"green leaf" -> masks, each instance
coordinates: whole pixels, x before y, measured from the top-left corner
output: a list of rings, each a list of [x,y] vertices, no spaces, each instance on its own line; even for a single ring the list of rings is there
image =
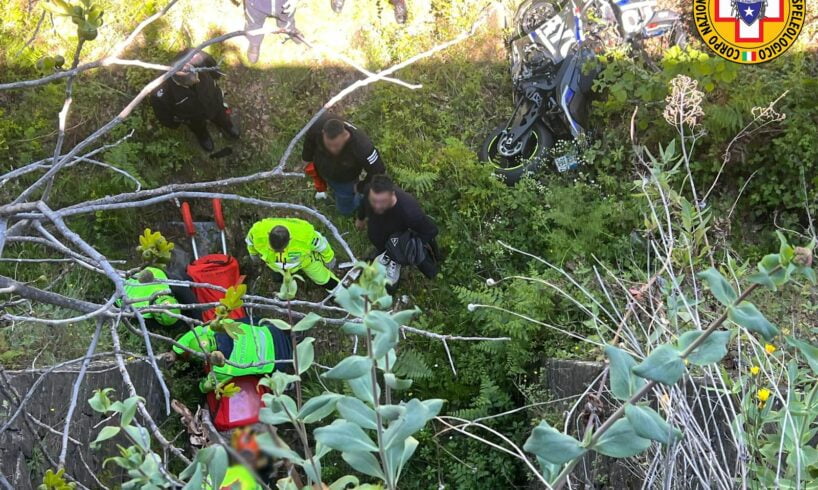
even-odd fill
[[[341,287],[336,290],[334,300],[337,303],[348,312],[354,316],[361,317],[365,314],[365,303],[362,294],[363,290],[358,286],[353,285],[349,288],[345,288]]]
[[[609,360],[610,364],[610,379],[611,391],[614,397],[620,400],[626,401],[645,384],[645,380],[634,375],[631,370],[637,363],[631,355],[624,351],[616,347],[607,344],[605,348],[605,353]]]
[[[336,408],[342,418],[359,426],[365,429],[376,430],[377,428],[375,411],[357,398],[351,397],[345,397],[337,403]]]
[[[706,283],[713,294],[719,302],[726,306],[733,304],[737,298],[737,294],[729,283],[717,269],[711,267],[707,270],[699,273],[698,276]]]
[[[211,481],[218,482],[223,482],[228,466],[228,456],[224,447],[220,445],[213,445],[205,449],[207,450],[211,450],[207,463],[207,472],[211,479]]]
[[[344,420],[337,420],[328,426],[317,428],[314,432],[315,439],[325,445],[333,449],[343,452],[355,452],[366,451],[373,452],[378,451],[378,448],[365,432],[357,425]]]
[[[409,437],[424,427],[426,423],[437,415],[442,407],[443,401],[438,399],[421,401],[413,399],[407,403],[405,412],[396,420],[389,425],[383,435],[383,442],[386,449],[389,449],[403,443]]]
[[[579,457],[583,455],[586,451],[576,439],[561,432],[552,427],[546,421],[541,421],[539,425],[535,427],[523,447],[524,450],[551,464],[561,465]]]
[[[321,376],[330,379],[348,380],[358,378],[371,371],[372,365],[370,359],[366,357],[353,355],[344,359],[331,369]]]
[[[372,346],[372,353],[374,358],[379,359],[386,355],[391,350],[396,346],[399,340],[399,335],[396,329],[394,332],[390,331],[376,334]]]
[[[323,419],[335,411],[337,402],[344,397],[342,395],[334,393],[324,393],[324,394],[316,396],[307,401],[298,413],[297,418],[305,423],[312,423]]]
[[[270,434],[265,432],[255,437],[260,450],[274,458],[289,460],[297,464],[303,464],[305,461],[282,440],[275,441]]]
[[[111,402],[107,394],[115,390],[111,388],[108,388],[100,390],[99,389],[94,391],[94,396],[87,400],[92,409],[100,413],[106,413],[111,405]]]
[[[681,378],[685,370],[684,363],[676,349],[670,345],[664,344],[659,346],[640,364],[632,368],[632,372],[640,377],[662,383],[668,385],[673,385]]]
[[[375,395],[373,393],[372,372],[368,370],[363,376],[347,381],[348,384],[354,395],[361,400],[370,404],[374,404]],[[380,386],[375,382],[375,388],[377,391],[377,396],[380,396]]]
[[[386,479],[380,466],[376,458],[368,452],[357,451],[355,452],[342,452],[342,458],[356,471],[382,480]]]
[[[766,270],[754,272],[748,277],[748,281],[752,283],[760,285],[767,288],[772,291],[776,291],[777,287],[775,283],[772,278]]]
[[[282,331],[286,331],[291,330],[292,327],[286,322],[280,319],[272,318],[264,318],[258,323],[261,325],[266,324],[270,324],[274,326],[278,329]]]
[[[764,317],[754,304],[745,301],[728,309],[728,318],[738,325],[752,332],[757,333],[768,341],[772,340],[779,332],[778,328]]]
[[[625,408],[625,415],[638,436],[668,445],[682,437],[682,432],[673,427],[654,410],[647,406],[641,406],[628,404]]]
[[[781,286],[789,280],[790,274],[793,269],[789,264],[782,264],[780,254],[769,254],[762,258],[762,259],[758,266],[759,273],[766,273],[771,281],[777,286]]]
[[[650,446],[651,440],[640,437],[636,432],[631,424],[626,417],[615,422],[600,438],[594,445],[592,449],[604,455],[615,458],[624,458],[633,456],[642,452]]]
[[[104,441],[112,438],[119,434],[121,429],[117,426],[105,426],[99,433],[96,439],[91,443],[91,447],[94,448],[98,447],[100,443]]]
[[[806,266],[801,266],[796,269],[798,273],[804,276],[812,285],[816,285],[818,282],[815,271],[811,268]]]
[[[389,463],[387,467],[390,473],[391,480],[396,482],[399,480],[402,470],[417,448],[418,442],[415,438],[410,437],[405,440],[404,445],[399,445],[386,451],[386,458]]]
[[[283,394],[289,384],[300,380],[299,376],[287,374],[281,371],[275,371],[270,375],[263,378],[259,381],[259,385],[268,387],[274,394],[279,395]]]
[[[791,337],[786,337],[787,343],[793,347],[797,348],[801,354],[805,357],[814,374],[818,375],[818,348],[804,341]]]
[[[259,416],[261,421],[267,424],[274,425],[278,425],[282,423],[293,422],[289,416],[296,416],[298,411],[294,400],[290,397],[286,395],[278,395],[266,394],[261,398],[265,405],[259,412]]]
[[[308,330],[314,327],[319,321],[323,321],[322,317],[312,312],[311,312],[299,321],[292,329],[295,332],[299,332]]]
[[[142,449],[146,451],[150,451],[150,436],[147,429],[143,427],[125,426],[123,428],[133,441]]]
[[[385,383],[391,388],[398,391],[402,391],[407,389],[412,386],[412,380],[406,379],[400,379],[396,377],[394,373],[384,373],[384,379]]]
[[[343,332],[348,334],[362,337],[367,335],[367,330],[363,323],[359,322],[347,322],[343,324],[342,329]]]
[[[386,422],[390,422],[400,417],[406,410],[404,406],[391,404],[378,405],[377,411],[381,416],[382,420]]]
[[[308,370],[312,366],[314,359],[314,348],[313,344],[315,339],[312,337],[307,337],[298,343],[296,350],[298,358],[298,375],[302,374]]]
[[[731,332],[728,330],[714,332],[707,337],[704,342],[700,345],[691,353],[686,358],[689,362],[701,366],[718,362],[726,356],[727,352],[727,346],[731,337]],[[692,330],[681,335],[678,342],[678,350],[683,351],[705,332],[701,330]]]
[[[787,266],[792,260],[794,256],[794,248],[788,242],[786,238],[780,230],[776,230],[776,234],[779,239],[780,243],[779,256],[780,261],[783,266]]]
[[[345,490],[348,488],[355,488],[359,486],[359,479],[356,477],[351,475],[347,475],[340,478],[331,484],[329,486],[329,490]],[[362,453],[367,455],[370,453]]]
[[[420,313],[420,309],[416,307],[409,310],[404,310],[396,312],[392,314],[392,319],[399,325],[404,325],[408,324],[413,317]]]
[[[139,402],[143,400],[141,397],[130,397],[123,402],[123,409],[121,413],[120,420],[121,425],[125,426],[130,424],[136,412]]]

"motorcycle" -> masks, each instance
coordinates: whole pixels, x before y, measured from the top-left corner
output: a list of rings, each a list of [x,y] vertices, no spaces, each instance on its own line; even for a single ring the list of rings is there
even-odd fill
[[[581,6],[575,6],[572,1],[526,0],[517,10],[514,17],[515,33],[508,41],[515,108],[512,117],[505,123],[497,127],[486,137],[479,153],[480,160],[493,163],[496,174],[512,186],[528,173],[537,171],[545,162],[552,159],[558,173],[577,168],[580,162],[578,146],[587,141],[590,92],[596,72],[584,70],[585,63],[594,57],[595,52],[603,42],[602,30],[613,27],[615,42],[628,42],[637,45],[643,40],[669,34],[673,43],[684,44],[679,13],[655,8],[658,0],[590,0]],[[584,15],[593,8],[598,19],[587,33],[583,26]],[[559,155],[553,155],[555,148],[568,148]],[[561,145],[559,141],[570,143]]]

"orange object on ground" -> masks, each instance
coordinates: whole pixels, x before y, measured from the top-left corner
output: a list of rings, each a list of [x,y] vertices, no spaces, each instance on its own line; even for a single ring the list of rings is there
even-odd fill
[[[327,184],[325,180],[319,176],[314,164],[315,163],[311,162],[306,165],[305,169],[305,173],[312,178],[315,188],[317,192],[327,192]]]

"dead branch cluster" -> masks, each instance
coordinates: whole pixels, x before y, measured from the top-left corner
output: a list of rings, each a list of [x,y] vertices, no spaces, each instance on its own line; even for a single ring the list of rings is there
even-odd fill
[[[323,226],[352,262],[356,255],[329,217],[307,206],[283,202],[275,202],[228,192],[228,188],[254,182],[304,177],[302,173],[286,170],[291,154],[312,123],[326,111],[355,91],[379,81],[386,81],[410,89],[421,87],[392,77],[399,70],[438,53],[472,36],[483,21],[483,15],[469,31],[379,72],[371,72],[341,54],[307,43],[311,48],[323,51],[360,72],[362,77],[340,91],[325,103],[294,136],[274,168],[252,174],[205,182],[172,184],[152,189],[142,189],[137,178],[103,160],[105,152],[127,140],[132,133],[116,141],[106,141],[112,130],[123,122],[143,100],[205,47],[249,34],[245,31],[235,31],[212,38],[198,45],[171,66],[121,57],[147,27],[167,13],[179,0],[171,0],[165,7],[143,21],[125,38],[100,59],[80,63],[80,45],[76,50],[71,67],[40,78],[0,84],[0,91],[25,90],[65,79],[65,100],[59,113],[56,143],[52,157],[22,165],[0,176],[0,188],[8,187],[22,177],[40,174],[33,183],[7,202],[0,204],[0,259],[11,262],[66,262],[90,271],[109,283],[106,301],[95,301],[36,287],[0,274],[0,291],[3,295],[0,320],[6,324],[35,323],[59,328],[85,321],[95,322],[96,327],[84,357],[64,362],[45,370],[25,394],[16,393],[0,366],[0,392],[15,405],[9,408],[11,415],[0,427],[0,435],[21,418],[32,432],[44,425],[26,410],[26,405],[45,377],[55,369],[69,365],[80,365],[61,430],[47,428],[62,438],[61,451],[56,458],[44,450],[46,457],[54,467],[65,467],[68,444],[79,444],[71,435],[72,421],[81,388],[91,360],[113,359],[131,396],[139,395],[127,370],[126,357],[134,357],[151,365],[163,393],[166,411],[170,413],[170,394],[155,354],[154,342],[160,342],[164,350],[175,344],[198,356],[204,355],[190,351],[170,338],[148,330],[143,314],[153,311],[210,307],[214,304],[171,305],[136,307],[124,296],[125,279],[135,272],[120,268],[122,262],[108,258],[67,224],[69,218],[116,210],[145,208],[177,199],[222,199],[257,208],[297,213]],[[70,117],[73,86],[79,74],[117,65],[157,71],[159,75],[147,84],[114,117],[69,149],[64,148],[67,121]],[[50,203],[50,193],[55,181],[67,170],[84,162],[124,175],[137,185],[134,191],[54,208]],[[326,302],[292,301],[287,304],[273,297],[247,295],[245,304],[261,311],[281,313],[291,310],[296,319],[314,310],[326,318],[328,323],[341,324],[348,321],[345,311]],[[190,458],[164,436],[144,404],[138,406],[141,422],[168,453],[185,462]],[[51,260],[26,257],[3,258],[3,249],[14,243],[39,245],[59,255]],[[143,339],[145,355],[123,352],[120,334],[124,329]],[[439,334],[405,326],[404,331],[443,342],[449,354],[447,341],[492,339]],[[107,326],[113,343],[113,351],[97,352],[98,343]],[[59,318],[45,316],[38,306],[49,305],[71,314]],[[249,33],[295,36],[300,34],[265,27]],[[165,281],[170,285],[189,287],[219,287],[185,281]],[[27,314],[12,313],[10,306],[29,305]],[[5,476],[0,474],[0,486],[11,488]],[[198,322],[179,314],[180,319],[192,326]]]

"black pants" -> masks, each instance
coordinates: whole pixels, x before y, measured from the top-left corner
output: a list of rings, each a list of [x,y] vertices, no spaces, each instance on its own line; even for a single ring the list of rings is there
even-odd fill
[[[203,119],[188,120],[186,124],[197,137],[203,138],[209,135],[207,128],[207,120]],[[226,110],[221,110],[212,118],[210,120],[213,124],[222,129],[228,132],[232,126],[232,122]]]
[[[440,252],[435,239],[426,244],[427,254],[423,262],[416,265],[419,271],[424,274],[427,278],[431,279],[435,277],[439,271]]]

